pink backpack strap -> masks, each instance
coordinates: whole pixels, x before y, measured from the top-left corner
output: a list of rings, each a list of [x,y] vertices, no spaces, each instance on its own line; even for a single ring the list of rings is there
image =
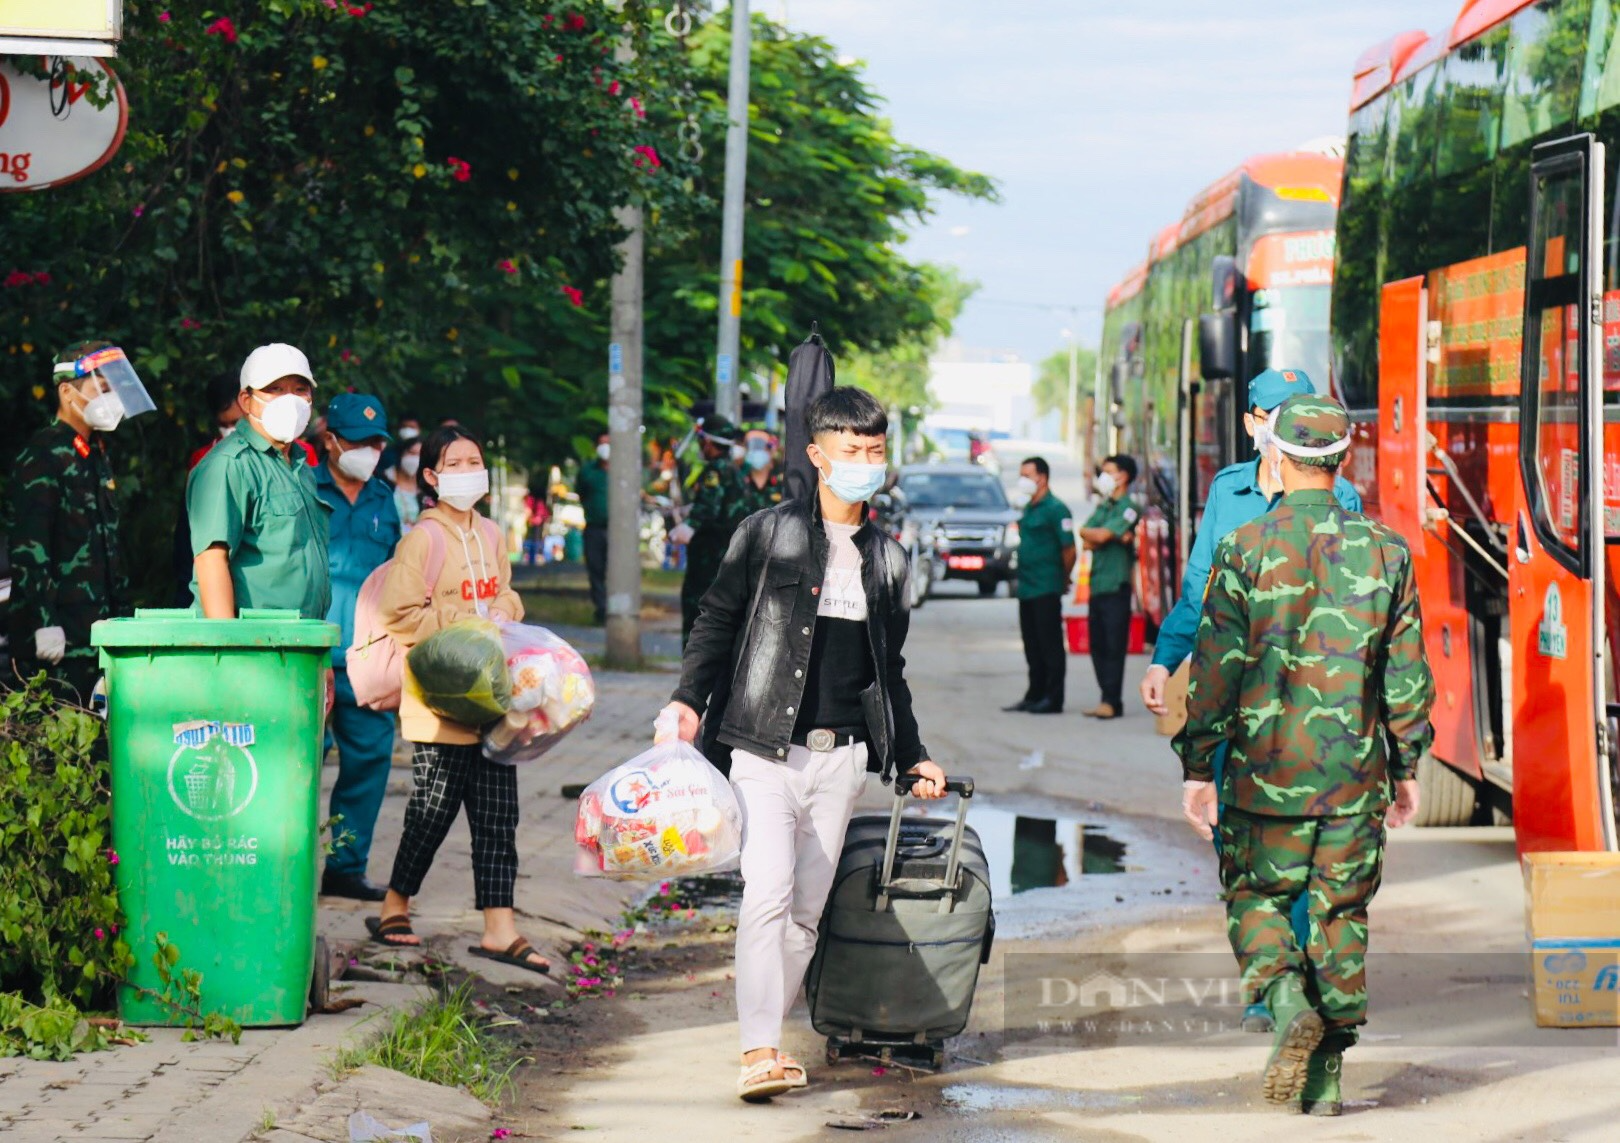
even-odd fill
[[[436,521],[426,520],[421,522],[425,527],[429,543],[429,550],[424,567],[424,578],[427,590],[427,600],[431,601],[446,560],[446,543],[443,528]]]

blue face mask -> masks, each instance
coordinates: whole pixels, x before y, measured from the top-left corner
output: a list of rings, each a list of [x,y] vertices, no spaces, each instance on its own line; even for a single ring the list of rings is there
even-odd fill
[[[849,505],[864,502],[877,492],[886,478],[887,472],[886,465],[832,460],[830,475],[823,475],[822,479],[838,498]]]
[[[748,449],[746,456],[746,463],[751,470],[758,471],[769,467],[771,463],[771,456],[768,450],[760,449]]]

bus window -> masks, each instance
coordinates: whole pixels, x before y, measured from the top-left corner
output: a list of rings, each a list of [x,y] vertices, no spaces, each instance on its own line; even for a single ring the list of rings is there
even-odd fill
[[[1252,376],[1268,368],[1304,370],[1321,391],[1325,391],[1331,286],[1322,285],[1260,289],[1253,294],[1249,330],[1249,370]]]
[[[1391,115],[1391,127],[1394,131],[1393,170],[1395,181],[1401,185],[1424,181],[1432,172],[1437,106],[1434,97],[1434,80],[1439,68],[1428,65],[1410,77],[1397,89],[1400,94],[1397,104],[1398,112]]]
[[[1508,68],[1509,80],[1504,104],[1501,144],[1504,148],[1544,134],[1573,120],[1580,90],[1580,70],[1585,61],[1593,0],[1540,0],[1512,18]]]
[[[1440,81],[1441,122],[1437,161],[1439,175],[1475,169],[1495,158],[1501,118],[1503,78],[1509,31],[1506,24],[1497,26],[1478,39],[1463,44],[1444,60]]]
[[[1583,119],[1620,103],[1620,53],[1612,50],[1615,29],[1620,26],[1620,0],[1597,0],[1592,5],[1590,31],[1588,37],[1579,108],[1579,115]]]
[[[1333,284],[1333,376],[1337,395],[1353,410],[1377,403],[1373,393],[1377,370],[1378,291],[1381,285],[1381,244],[1383,200],[1387,155],[1386,119],[1390,101],[1386,93],[1356,111],[1352,117],[1338,224],[1337,261]]]
[[[1537,494],[1530,499],[1547,536],[1573,555],[1582,551],[1579,503],[1581,410],[1579,345],[1583,306],[1553,300],[1539,309],[1536,339],[1536,385],[1539,392],[1534,412]],[[1577,287],[1561,288],[1558,281],[1571,282],[1579,275],[1584,225],[1583,185],[1572,177],[1553,175],[1544,183],[1531,248],[1530,279],[1552,279],[1556,292],[1569,296]]]

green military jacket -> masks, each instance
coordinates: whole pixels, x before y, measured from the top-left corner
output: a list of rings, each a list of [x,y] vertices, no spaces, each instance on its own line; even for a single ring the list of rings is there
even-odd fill
[[[1049,491],[1043,497],[1026,505],[1019,520],[1019,536],[1017,598],[1024,599],[1063,593],[1069,584],[1063,565],[1063,553],[1074,546],[1073,521],[1068,507]]]
[[[1188,779],[1211,780],[1213,755],[1223,742],[1231,743],[1219,797],[1223,803],[1255,814],[1317,817],[1381,812],[1388,805],[1390,779],[1408,779],[1434,737],[1429,718],[1435,687],[1425,653],[1410,551],[1398,535],[1363,515],[1340,508],[1331,491],[1298,491],[1286,495],[1271,512],[1231,532],[1217,547],[1191,663],[1187,725],[1174,741]]]
[[[595,458],[582,465],[576,480],[575,489],[580,500],[587,527],[607,526],[609,516],[609,481],[607,468]]]
[[[736,466],[726,458],[704,463],[691,482],[689,490],[691,509],[685,521],[695,530],[694,543],[717,544],[722,554],[737,525],[750,513],[746,511],[744,481]]]
[[[781,477],[776,470],[772,470],[764,486],[760,487],[745,473],[742,479],[742,494],[743,498],[741,515],[743,519],[759,511],[773,507],[780,503],[783,495],[783,486]]]
[[[37,434],[16,457],[10,501],[9,548],[13,579],[9,623],[13,656],[31,661],[34,631],[61,626],[67,645],[67,662],[84,659],[86,670],[95,667],[98,653],[89,645],[90,628],[95,621],[126,614],[129,592],[118,546],[118,517],[113,476],[100,435],[82,436],[65,423],[57,420]]]
[[[1130,584],[1132,567],[1135,561],[1134,530],[1139,518],[1138,510],[1127,496],[1103,498],[1084,523],[1083,528],[1106,528],[1118,538],[1092,550],[1089,583],[1090,593],[1101,594],[1119,591]]]
[[[226,546],[237,608],[297,609],[305,619],[326,619],[330,606],[329,519],[332,509],[318,496],[315,472],[296,445],[287,457],[245,419],[235,433],[212,448],[191,474],[186,494],[194,557],[216,543]],[[195,574],[192,583],[195,605],[201,609]]]

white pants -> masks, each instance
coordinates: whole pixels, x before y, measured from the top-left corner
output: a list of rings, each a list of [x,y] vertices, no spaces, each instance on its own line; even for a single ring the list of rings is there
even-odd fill
[[[819,921],[829,895],[849,820],[866,782],[867,746],[855,743],[823,753],[792,745],[785,760],[772,761],[734,748],[730,776],[744,815],[740,870],[745,882],[736,939],[736,994],[742,1051],[780,1047],[782,1024],[797,995],[814,951]]]

